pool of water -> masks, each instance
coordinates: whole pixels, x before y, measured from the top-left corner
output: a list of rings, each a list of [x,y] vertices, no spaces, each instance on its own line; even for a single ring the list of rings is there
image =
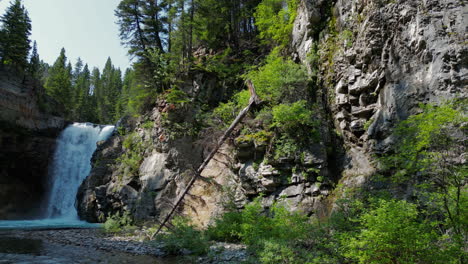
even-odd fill
[[[164,258],[163,259],[150,256],[141,256],[112,251],[112,252],[97,250],[91,248],[68,245],[56,244],[45,241],[34,239],[17,238],[0,235],[0,264],[18,263],[25,264],[57,264],[72,263],[83,264],[88,263],[123,264],[127,263],[156,264],[173,264],[180,263],[176,259]]]
[[[12,221],[8,220],[0,220],[0,230],[9,230],[14,229],[29,230],[52,229],[75,228],[98,228],[102,226],[101,224],[95,224],[73,219],[61,218],[55,218],[53,219],[27,220]]]

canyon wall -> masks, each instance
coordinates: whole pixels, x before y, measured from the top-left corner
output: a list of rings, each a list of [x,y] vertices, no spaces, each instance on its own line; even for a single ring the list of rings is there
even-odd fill
[[[45,110],[40,108],[41,100],[49,100],[44,94],[43,88],[38,82],[11,69],[3,68],[0,71],[0,182],[0,219],[20,219],[34,217],[40,213],[42,204],[41,202],[48,184],[47,179],[48,165],[53,154],[56,138],[65,125],[65,120]],[[52,100],[46,104],[53,105]]]
[[[333,207],[333,201],[343,189],[362,186],[376,170],[372,155],[385,153],[393,141],[392,130],[399,121],[420,112],[419,103],[439,103],[449,99],[466,97],[468,81],[468,55],[467,40],[468,11],[464,2],[456,0],[391,1],[381,0],[339,0],[334,2],[322,0],[302,0],[294,26],[291,56],[306,66],[315,81],[315,101],[319,107],[316,118],[320,124],[320,140],[310,146],[298,157],[283,157],[274,162],[261,160],[268,146],[253,142],[239,142],[232,138],[212,160],[181,206],[179,213],[188,216],[198,225],[206,225],[227,206],[241,207],[262,193],[263,205],[267,208],[275,201],[287,204],[293,210],[300,210],[310,214],[327,215]],[[80,217],[90,221],[103,221],[111,213],[128,211],[138,220],[160,219],[166,215],[219,135],[217,131],[209,131],[197,138],[190,135],[190,127],[182,126],[194,121],[196,111],[189,106],[178,107],[159,101],[157,106],[143,117],[122,120],[120,131],[107,142],[100,145],[93,158],[94,167],[90,175],[80,188],[78,199]],[[212,89],[216,82],[194,78],[184,90],[190,95],[195,90]],[[177,129],[167,125],[167,120],[180,125]],[[138,167],[132,166],[131,159],[137,160]],[[131,149],[139,149],[134,154]]]

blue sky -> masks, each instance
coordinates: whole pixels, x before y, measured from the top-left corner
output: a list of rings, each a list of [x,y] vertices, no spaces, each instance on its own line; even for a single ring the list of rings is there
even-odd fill
[[[118,35],[118,26],[115,24],[116,20],[114,12],[120,0],[22,0],[32,21],[32,32],[31,39],[37,41],[39,54],[42,59],[50,64],[52,64],[58,56],[62,47],[65,47],[67,56],[71,61],[73,65],[79,57],[91,67],[98,67],[102,69],[108,57],[110,56],[115,66],[125,70],[130,64],[126,49],[120,45],[120,41]],[[6,8],[9,6],[10,0],[0,0],[0,14],[3,15]]]

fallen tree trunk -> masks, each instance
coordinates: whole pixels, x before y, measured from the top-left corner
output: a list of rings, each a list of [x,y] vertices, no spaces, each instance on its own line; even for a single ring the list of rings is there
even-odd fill
[[[187,185],[185,189],[176,202],[169,213],[154,234],[152,234],[150,238],[151,240],[158,234],[171,218],[174,213],[180,204],[195,182],[201,175],[203,171],[225,141],[230,135],[234,129],[243,119],[254,105],[259,105],[260,101],[256,93],[255,88],[253,84],[249,79],[246,83],[249,89],[250,93],[250,98],[248,106],[241,110],[236,118],[218,141],[214,149],[210,153],[204,160],[197,170],[192,178]]]

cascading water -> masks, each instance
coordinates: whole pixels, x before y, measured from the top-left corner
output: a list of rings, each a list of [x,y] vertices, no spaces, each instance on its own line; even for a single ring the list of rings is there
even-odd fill
[[[85,222],[79,221],[75,205],[76,196],[79,186],[90,172],[91,168],[90,160],[96,148],[96,143],[102,140],[106,140],[114,130],[114,126],[100,126],[88,123],[74,123],[66,128],[61,134],[58,139],[53,161],[50,167],[50,190],[47,202],[47,207],[44,219],[24,221],[0,221],[0,229],[5,228],[62,227],[71,227],[90,226]]]
[[[59,218],[78,219],[75,203],[78,188],[85,178],[90,173],[91,167],[90,160],[96,148],[96,142],[107,139],[114,129],[113,126],[100,127],[87,123],[75,123],[64,130],[59,138],[51,170],[51,186],[46,215],[49,218]]]

